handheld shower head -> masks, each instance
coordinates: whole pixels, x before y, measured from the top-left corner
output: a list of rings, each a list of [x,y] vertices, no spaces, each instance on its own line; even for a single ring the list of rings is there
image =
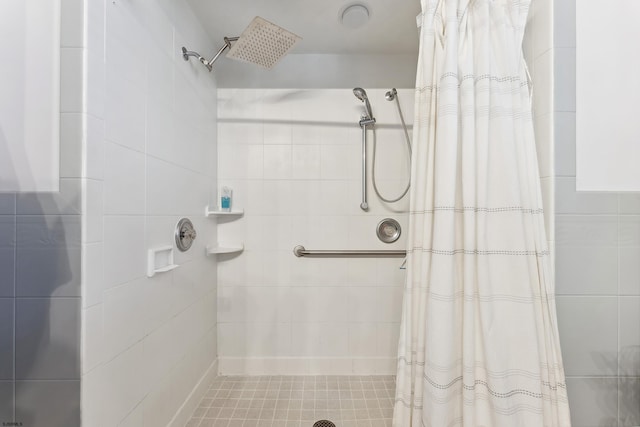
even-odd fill
[[[369,119],[374,120],[373,116],[371,106],[367,96],[366,91],[362,88],[357,87],[353,89],[353,91],[354,95],[361,101],[365,103],[365,106],[367,115],[366,119]]]

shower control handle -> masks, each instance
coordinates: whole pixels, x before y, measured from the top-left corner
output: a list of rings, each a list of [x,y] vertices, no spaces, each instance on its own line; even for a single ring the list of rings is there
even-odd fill
[[[178,249],[183,252],[188,250],[192,245],[197,235],[196,231],[191,221],[187,218],[182,218],[176,226],[175,233],[175,242]]]
[[[180,234],[180,238],[184,240],[185,238],[193,240],[197,237],[197,234],[195,230],[191,229],[192,230],[181,231]]]

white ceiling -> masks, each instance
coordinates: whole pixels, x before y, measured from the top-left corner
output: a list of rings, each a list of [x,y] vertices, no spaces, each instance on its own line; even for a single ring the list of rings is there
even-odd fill
[[[357,0],[353,1],[337,0],[187,0],[214,40],[219,40],[221,46],[223,36],[238,36],[255,16],[260,16],[304,38],[291,53],[321,53],[344,54],[352,53],[371,54],[381,54],[418,53],[418,30],[416,26],[416,16],[420,10],[420,0]],[[340,24],[340,13],[347,6],[353,4],[361,4],[369,8],[370,21],[360,29],[349,29]]]

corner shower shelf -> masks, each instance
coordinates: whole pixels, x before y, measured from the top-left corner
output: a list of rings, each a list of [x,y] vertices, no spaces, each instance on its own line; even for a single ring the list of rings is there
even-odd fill
[[[244,247],[241,243],[239,246],[206,246],[206,255],[225,254],[238,253],[244,251]]]
[[[242,209],[238,210],[227,211],[213,210],[209,210],[211,209],[208,205],[205,210],[205,216],[241,216],[245,213]]]
[[[170,246],[163,246],[148,250],[147,269],[147,277],[152,277],[156,274],[170,271],[178,267],[174,262],[173,248]]]

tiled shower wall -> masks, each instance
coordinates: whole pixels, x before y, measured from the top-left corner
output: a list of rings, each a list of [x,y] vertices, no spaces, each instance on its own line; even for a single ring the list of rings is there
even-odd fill
[[[81,62],[82,22],[82,6],[73,0],[61,0],[61,20],[60,179],[60,193],[40,193],[0,194],[0,425],[19,425],[30,426],[61,425],[76,427],[80,425],[80,315],[81,275],[81,215],[84,211],[81,196],[82,184],[78,149],[81,142],[76,126],[82,107],[82,80],[77,78]]]
[[[383,218],[392,217],[398,220],[406,231],[408,200],[389,206],[380,203],[373,193],[369,177],[369,212],[361,211],[361,131],[357,123],[364,108],[349,89],[316,90],[220,89],[218,95],[219,184],[233,187],[234,207],[245,211],[241,219],[221,220],[218,231],[220,245],[244,244],[245,249],[240,255],[218,255],[218,319],[220,372],[224,374],[306,374],[394,373],[404,279],[400,258],[296,258],[292,251],[295,245],[303,245],[308,249],[404,249],[405,236],[392,245],[380,242],[375,235],[376,224]],[[407,151],[395,104],[384,100],[385,89],[368,90],[377,124],[377,177],[384,196],[397,195],[402,191],[409,174]],[[405,118],[410,125],[413,120],[413,90],[398,90]],[[373,133],[369,132],[368,148],[371,162]]]
[[[612,426],[627,427],[640,425],[640,196],[631,194],[575,192],[575,117],[577,108],[575,93],[575,0],[556,0],[554,10],[554,85],[556,225],[557,254],[556,259],[556,275],[560,332],[573,422],[575,427],[593,427]]]
[[[216,87],[214,77],[197,62],[184,62],[179,48],[208,49],[214,44],[206,35],[185,1],[168,0],[152,1],[88,0],[84,2],[87,21],[83,54],[86,65],[83,161],[83,173],[86,179],[83,248],[83,382],[82,409],[84,426],[166,426],[178,412],[173,424],[182,426],[200,397],[208,385],[196,386],[208,371],[216,372],[216,259],[205,256],[204,245],[215,241],[216,220],[204,216],[205,207],[213,198],[216,180]],[[176,270],[146,278],[146,249],[165,245],[174,246],[174,225],[183,216],[191,218],[198,233],[197,240],[188,252],[175,254]],[[185,400],[187,407],[178,413]]]

